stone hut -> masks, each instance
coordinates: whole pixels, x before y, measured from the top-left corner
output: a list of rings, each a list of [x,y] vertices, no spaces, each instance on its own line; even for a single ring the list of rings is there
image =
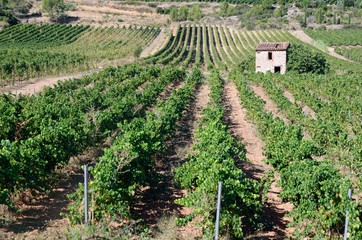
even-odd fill
[[[289,46],[289,42],[262,42],[257,46],[256,51],[256,72],[261,72],[265,73],[269,71],[273,73],[279,73],[283,74],[286,72],[287,56],[287,50]]]

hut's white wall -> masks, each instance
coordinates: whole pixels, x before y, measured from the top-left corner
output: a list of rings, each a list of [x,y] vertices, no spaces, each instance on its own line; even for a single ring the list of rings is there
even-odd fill
[[[286,72],[287,53],[286,51],[256,51],[256,72],[261,72],[265,73],[270,70],[273,74],[275,71],[275,67],[280,67],[280,73],[283,74]],[[272,59],[269,59],[269,52],[272,54]]]

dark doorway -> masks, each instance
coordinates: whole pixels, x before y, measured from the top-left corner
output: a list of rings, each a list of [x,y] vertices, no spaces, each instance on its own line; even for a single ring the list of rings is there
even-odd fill
[[[274,66],[274,73],[280,73],[281,71],[281,67],[280,66],[276,66],[275,68]]]

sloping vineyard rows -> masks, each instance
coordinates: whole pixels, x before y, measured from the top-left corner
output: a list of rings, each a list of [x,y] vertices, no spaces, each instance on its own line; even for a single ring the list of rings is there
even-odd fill
[[[179,25],[175,32],[175,36],[171,35],[163,48],[154,55],[145,59],[145,63],[162,64],[170,64],[174,65],[181,64],[185,66],[196,65],[201,65],[207,68],[214,66],[220,69],[232,68],[236,66],[247,56],[254,53],[256,45],[262,41],[290,41],[294,42],[298,41],[287,32],[278,30],[248,31],[240,31],[223,26],[199,25]]]
[[[327,30],[319,30],[305,29],[304,32],[314,39],[316,40],[320,40],[322,41],[329,46],[336,46],[351,45],[355,46],[358,45],[362,45],[362,30],[360,29],[349,29]]]
[[[92,171],[93,179],[90,183],[90,190],[93,195],[94,202],[92,202],[94,215],[97,219],[103,218],[116,217],[120,221],[131,218],[133,211],[133,204],[136,200],[135,197],[140,191],[140,187],[149,186],[157,179],[154,170],[156,156],[161,156],[167,149],[165,142],[171,138],[175,130],[177,120],[181,117],[182,113],[191,101],[196,86],[202,79],[201,71],[195,68],[190,74],[181,88],[173,91],[170,96],[166,101],[160,101],[152,111],[147,112],[145,117],[136,118],[129,122],[126,122],[120,125],[121,132],[113,144],[111,148],[105,149],[104,154]],[[72,222],[81,222],[84,213],[78,211],[83,197],[80,187],[74,195],[75,202],[70,208],[70,217]]]
[[[362,130],[361,123],[362,115],[361,96],[359,93],[361,87],[357,75],[339,77],[341,76],[328,77],[328,81],[325,77],[311,75],[303,76],[296,75],[292,77],[280,76],[276,77],[270,76],[263,76],[258,79],[259,84],[262,84],[269,94],[288,116],[294,122],[304,127],[309,133],[317,144],[325,149],[327,156],[334,160],[336,164],[345,166],[351,171],[354,176],[361,178],[360,173],[362,169],[361,161],[362,151]],[[300,106],[290,103],[283,95],[283,89],[276,85],[281,85],[293,93],[296,100],[301,102],[311,107],[316,113],[316,120],[305,116]],[[326,102],[320,99],[320,95],[334,100]]]
[[[82,26],[60,25],[55,24],[53,25],[37,25],[33,24],[25,25],[20,24],[6,29],[0,32],[0,42],[2,46],[11,46],[15,44],[19,44],[36,45],[42,44],[43,47],[52,47],[57,46],[61,44],[68,44],[73,42],[79,38],[90,26]]]
[[[16,98],[10,95],[2,95],[0,99],[0,108],[2,113],[0,117],[0,137],[1,141],[0,156],[2,166],[0,170],[0,203],[11,205],[10,195],[13,191],[29,188],[42,189],[46,184],[47,178],[54,168],[67,162],[71,156],[81,153],[87,147],[99,142],[111,132],[117,128],[117,123],[144,114],[141,110],[153,103],[166,85],[183,77],[185,73],[175,69],[166,69],[162,71],[156,67],[141,67],[132,65],[118,68],[110,68],[92,76],[59,84],[54,88],[47,88],[41,94],[27,97],[23,96]],[[142,89],[138,88],[145,83]]]
[[[233,70],[229,77],[235,81],[239,91],[242,105],[247,109],[249,117],[255,122],[262,137],[266,143],[265,153],[264,154],[267,158],[267,162],[271,163],[281,175],[281,183],[282,191],[280,195],[284,200],[292,202],[294,207],[291,213],[293,220],[290,225],[295,228],[294,237],[298,239],[308,237],[313,237],[317,239],[332,238],[336,238],[340,237],[343,229],[346,209],[350,211],[349,220],[351,223],[349,231],[349,237],[355,239],[361,238],[361,204],[357,201],[348,199],[347,192],[348,188],[354,187],[350,178],[340,173],[339,169],[335,168],[331,162],[327,160],[314,161],[312,156],[320,154],[320,149],[312,141],[304,140],[302,130],[299,125],[285,125],[283,121],[278,118],[274,118],[270,113],[265,112],[264,107],[264,101],[255,95],[251,89],[250,84],[255,81],[262,82],[256,79],[263,76],[258,74],[245,75]]]
[[[4,57],[0,59],[0,85],[6,85],[13,84],[17,81],[34,77],[82,70],[92,68],[101,61],[111,60],[128,56],[132,56],[136,48],[143,48],[156,37],[160,30],[152,28],[137,28],[133,27],[129,28],[93,28],[85,26],[55,25],[39,25],[29,24],[27,25],[19,25],[0,31],[0,52]]]
[[[247,178],[245,174],[238,167],[237,161],[246,161],[245,148],[232,137],[227,126],[223,123],[224,113],[222,101],[223,83],[217,71],[213,71],[208,81],[211,90],[210,97],[210,101],[207,107],[203,110],[201,119],[194,138],[195,143],[192,147],[192,154],[190,154],[187,162],[175,169],[175,177],[180,183],[182,188],[186,188],[189,191],[186,197],[176,200],[176,202],[182,205],[193,208],[193,213],[184,218],[190,220],[190,217],[202,217],[203,238],[212,239],[215,223],[215,210],[217,191],[217,184],[220,180],[223,184],[223,193],[222,202],[221,221],[220,226],[222,235],[229,235],[239,239],[243,237],[247,227],[249,231],[256,227],[260,217],[261,207],[261,199],[257,182]]]

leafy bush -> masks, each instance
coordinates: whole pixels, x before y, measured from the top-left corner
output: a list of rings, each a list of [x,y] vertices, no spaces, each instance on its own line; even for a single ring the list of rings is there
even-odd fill
[[[43,11],[48,13],[49,15],[50,20],[54,22],[59,22],[63,21],[66,17],[65,10],[65,5],[63,0],[43,0],[42,5]]]
[[[19,20],[15,18],[13,14],[11,12],[3,10],[4,9],[0,9],[0,22],[3,21],[7,23],[9,24],[7,25],[14,25],[20,22],[19,21]]]
[[[306,73],[311,72],[309,73],[326,74],[329,70],[329,65],[324,57],[321,53],[309,50],[308,48],[303,45],[299,44],[293,44],[288,50],[288,59],[287,64],[288,70],[295,71],[299,73]]]
[[[179,8],[172,6],[169,9],[170,18],[174,21],[181,21],[190,20],[197,21],[201,19],[202,17],[202,13],[199,6],[199,5],[194,4],[196,5],[188,6],[182,6]],[[164,9],[163,12],[161,10],[157,11],[162,14],[166,14],[168,10]]]
[[[76,5],[72,3],[65,3],[64,6],[64,10],[67,11],[76,11],[77,9]]]
[[[242,72],[251,72],[255,71],[255,55],[252,55],[250,54],[241,61],[238,65],[238,69]]]

